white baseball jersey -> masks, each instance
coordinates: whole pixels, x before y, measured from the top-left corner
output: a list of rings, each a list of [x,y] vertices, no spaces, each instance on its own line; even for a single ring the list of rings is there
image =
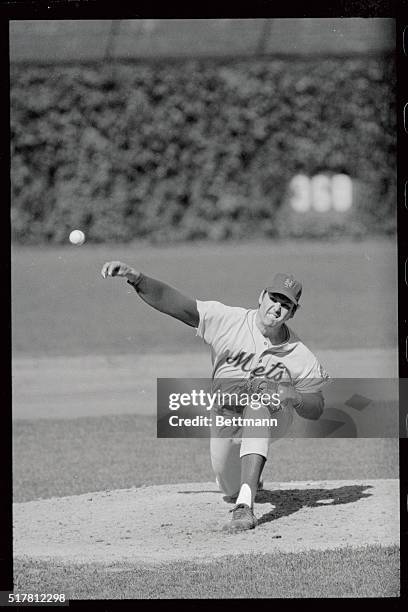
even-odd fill
[[[196,333],[210,346],[213,367],[212,378],[246,379],[252,376],[269,378],[277,382],[291,381],[297,391],[307,393],[319,391],[321,387],[329,381],[329,376],[315,356],[285,323],[287,338],[282,344],[274,345],[262,335],[255,322],[257,310],[228,306],[216,301],[196,301],[199,314],[199,323]],[[224,391],[230,390],[225,386]]]

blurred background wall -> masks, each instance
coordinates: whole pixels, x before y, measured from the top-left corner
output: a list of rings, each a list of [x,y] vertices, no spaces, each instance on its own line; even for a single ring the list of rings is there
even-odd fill
[[[315,54],[328,53],[335,54],[376,53],[393,52],[395,48],[395,23],[393,19],[336,18],[332,19],[195,19],[119,20],[13,21],[10,27],[10,52],[12,62],[55,62],[104,60],[108,57],[124,59],[157,58],[203,56],[252,56],[260,53],[275,54]]]
[[[160,242],[208,238],[214,240],[267,236],[341,237],[394,233],[396,225],[395,25],[392,19],[347,19],[326,19],[47,21],[17,21],[10,23],[12,235],[15,243],[63,243],[72,227],[84,229],[90,242],[127,242],[138,237]]]

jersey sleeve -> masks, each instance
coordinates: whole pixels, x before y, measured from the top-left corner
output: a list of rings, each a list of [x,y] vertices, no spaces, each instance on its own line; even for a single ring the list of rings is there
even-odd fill
[[[227,333],[227,328],[230,324],[230,319],[229,312],[231,308],[217,301],[203,301],[197,300],[197,307],[199,314],[199,322],[196,334],[201,338],[209,345],[213,345]]]
[[[294,381],[296,390],[302,393],[314,393],[319,391],[327,384],[331,381],[331,377],[313,354],[310,352],[310,360],[307,361],[303,370],[298,378]]]

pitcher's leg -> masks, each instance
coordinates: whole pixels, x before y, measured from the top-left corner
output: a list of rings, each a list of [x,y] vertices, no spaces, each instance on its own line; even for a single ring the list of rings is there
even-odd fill
[[[263,426],[255,426],[243,427],[242,432],[242,441],[240,449],[241,465],[241,483],[240,494],[236,502],[246,503],[252,508],[262,471],[268,456],[270,440],[270,427],[261,425]],[[248,418],[253,417],[261,420],[268,419],[270,415],[267,407],[263,406],[254,411],[249,405],[244,412],[244,417]]]
[[[270,438],[243,438],[240,449],[241,471],[240,491],[237,499],[237,503],[245,503],[252,508],[259,485],[260,478],[268,456]]]
[[[242,440],[240,450],[241,472],[241,481],[240,488],[233,514],[231,522],[223,527],[229,531],[240,531],[254,528],[256,525],[256,519],[253,510],[253,506],[261,474],[267,458],[268,454],[270,438],[269,426],[261,427],[253,426],[251,427],[243,427],[242,432]],[[259,418],[266,416],[267,408],[259,410],[256,415]],[[244,412],[244,417],[249,417],[251,410],[249,406]],[[261,413],[265,411],[265,415]]]
[[[210,450],[212,466],[218,482],[219,486],[224,493],[229,496],[234,496],[238,494],[241,482],[240,440],[235,438],[224,438],[212,437],[210,441]]]

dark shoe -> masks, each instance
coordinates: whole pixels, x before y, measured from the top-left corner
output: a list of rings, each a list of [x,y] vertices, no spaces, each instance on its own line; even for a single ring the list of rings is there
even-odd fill
[[[229,511],[233,513],[232,520],[227,524],[223,528],[223,530],[232,532],[241,531],[247,530],[255,528],[257,522],[252,510],[247,504],[240,504],[235,506],[232,510]]]

